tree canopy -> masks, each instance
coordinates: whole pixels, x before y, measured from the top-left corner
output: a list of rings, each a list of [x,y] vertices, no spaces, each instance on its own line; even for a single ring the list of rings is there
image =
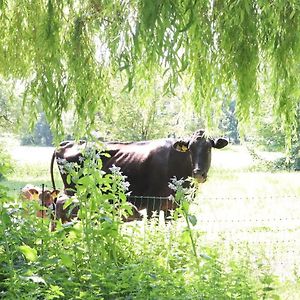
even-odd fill
[[[125,89],[134,90],[138,97],[140,80],[160,76],[166,93],[176,93],[176,88],[184,81],[188,95],[197,111],[207,116],[207,124],[211,123],[215,110],[220,109],[223,98],[236,99],[239,121],[246,121],[252,116],[258,115],[263,98],[267,95],[272,96],[272,108],[281,121],[289,138],[296,128],[299,101],[300,33],[300,2],[296,0],[279,0],[275,1],[253,0],[163,0],[89,0],[85,1],[69,0],[0,0],[0,74],[7,79],[21,80],[25,86],[23,106],[30,106],[33,117],[40,108],[45,112],[53,128],[60,132],[63,112],[73,107],[79,129],[87,130],[92,129],[96,112],[112,107],[114,99],[113,95],[115,79],[121,80]],[[42,107],[35,105],[39,100]]]

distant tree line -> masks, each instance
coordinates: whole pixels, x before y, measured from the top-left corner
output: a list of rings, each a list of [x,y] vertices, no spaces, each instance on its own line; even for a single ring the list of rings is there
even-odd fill
[[[47,121],[44,113],[41,113],[37,122],[36,123],[32,132],[29,132],[24,130],[21,134],[20,141],[21,139],[21,145],[31,145],[48,146],[52,146],[53,144],[53,136],[49,125]]]

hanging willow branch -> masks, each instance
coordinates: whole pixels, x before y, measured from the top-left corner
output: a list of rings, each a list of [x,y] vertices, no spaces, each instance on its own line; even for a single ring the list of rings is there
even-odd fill
[[[174,92],[182,77],[189,78],[189,85],[193,92],[191,98],[196,109],[206,115],[209,124],[213,109],[226,97],[232,96],[237,99],[238,116],[241,121],[246,121],[253,115],[258,115],[261,101],[261,89],[267,89],[272,96],[276,115],[281,118],[289,138],[297,126],[296,109],[299,102],[300,30],[300,4],[298,0],[289,1],[237,0],[226,1],[220,0],[101,0],[78,1],[44,0],[2,0],[0,4],[0,74],[6,78],[22,79],[26,84],[24,105],[32,105],[38,97],[53,127],[60,133],[62,113],[75,106],[75,116],[84,131],[92,128],[96,112],[114,104],[111,92],[114,88],[112,78],[127,78],[123,86],[129,90],[134,88],[138,91],[139,80],[159,73],[165,84],[164,88],[166,92]]]

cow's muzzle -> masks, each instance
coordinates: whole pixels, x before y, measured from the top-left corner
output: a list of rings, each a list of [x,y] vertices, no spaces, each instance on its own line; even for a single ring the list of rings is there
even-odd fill
[[[193,176],[199,184],[200,183],[204,183],[207,179],[207,175],[204,171],[203,173],[200,169],[194,169],[193,172]]]

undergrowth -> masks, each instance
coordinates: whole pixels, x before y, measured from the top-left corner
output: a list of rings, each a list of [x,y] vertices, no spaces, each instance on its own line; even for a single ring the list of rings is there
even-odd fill
[[[197,218],[190,213],[189,206],[194,194],[180,185],[174,184],[178,209],[173,215],[173,219],[166,224],[157,218],[124,224],[123,218],[129,215],[131,208],[126,201],[127,186],[124,182],[125,178],[117,168],[113,168],[111,174],[104,174],[96,167],[101,167],[101,160],[93,160],[87,155],[84,168],[79,170],[74,166],[68,166],[75,170],[71,179],[77,183],[77,197],[80,203],[79,218],[68,224],[62,224],[57,220],[55,230],[51,231],[52,220],[37,218],[35,212],[39,205],[28,201],[21,203],[8,198],[5,191],[2,192],[0,206],[0,297],[4,299],[271,299],[279,299],[276,293],[276,277],[261,267],[258,271],[246,257],[235,259],[225,255],[218,247],[200,245],[199,233],[192,228],[197,222]]]

